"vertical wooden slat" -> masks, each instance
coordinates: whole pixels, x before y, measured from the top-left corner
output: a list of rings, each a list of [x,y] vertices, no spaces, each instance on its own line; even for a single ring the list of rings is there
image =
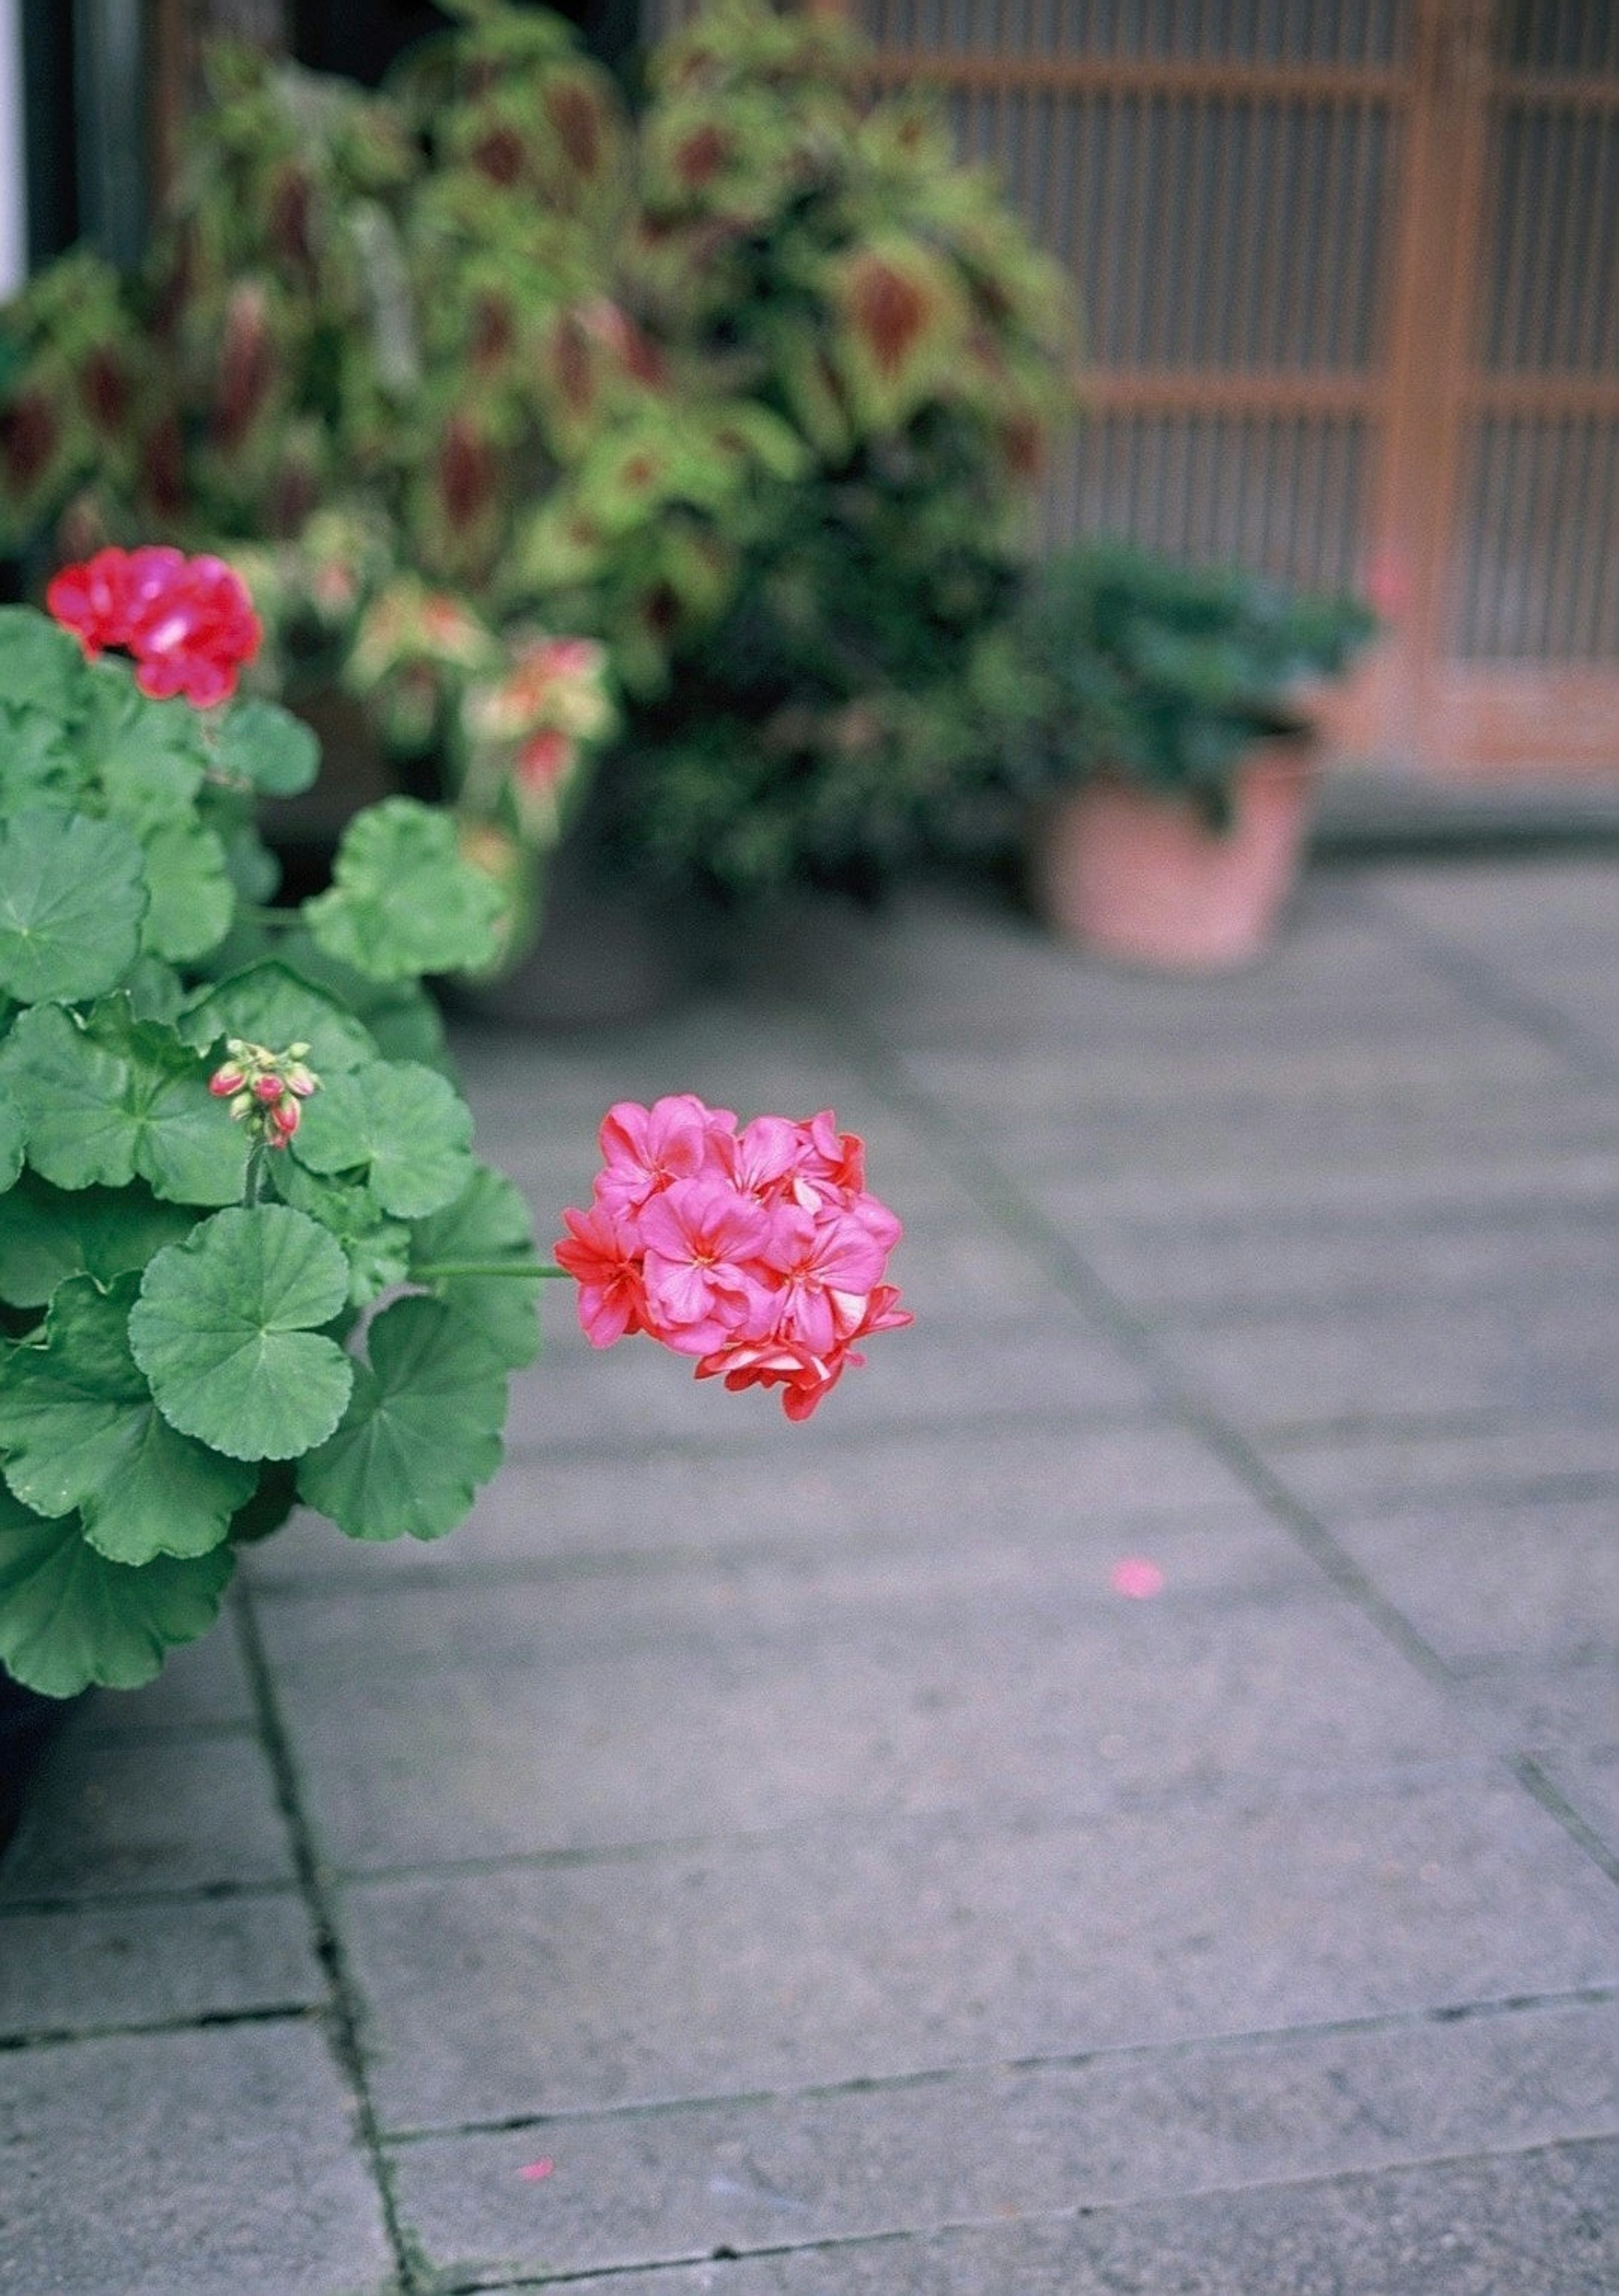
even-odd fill
[[[1041,529],[1052,541],[1100,520],[1203,556],[1225,553],[1321,581],[1376,570],[1399,626],[1347,718],[1381,749],[1461,758],[1500,755],[1510,724],[1572,758],[1599,755],[1601,677],[1558,682],[1550,663],[1614,644],[1615,554],[1599,537],[1619,485],[1619,395],[1602,396],[1619,366],[1619,88],[1610,102],[1590,75],[1619,72],[1619,0],[869,0],[870,19],[903,63],[956,91],[963,129],[1002,154],[1012,194],[1082,283],[1090,323],[1095,407],[1079,438],[1059,447]],[[1508,648],[1535,648],[1548,667],[1504,701]]]

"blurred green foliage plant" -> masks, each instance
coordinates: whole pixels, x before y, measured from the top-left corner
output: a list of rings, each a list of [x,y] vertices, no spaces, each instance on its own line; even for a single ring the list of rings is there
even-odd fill
[[[346,684],[397,758],[431,756],[463,815],[469,851],[509,883],[561,835],[596,773],[594,814],[620,858],[673,883],[742,898],[805,877],[863,883],[942,834],[973,770],[962,705],[995,669],[993,629],[1016,581],[1018,516],[1067,390],[1072,345],[1062,277],[1030,247],[985,175],[957,165],[940,120],[914,97],[872,98],[862,46],[847,29],[751,0],[723,0],[657,53],[638,120],[558,18],[498,0],[454,0],[454,29],[415,50],[380,94],[223,47],[145,268],[127,281],[81,250],[43,272],[0,318],[0,539],[49,563],[137,538],[218,551],[243,571],[268,627],[260,679],[283,699]],[[606,652],[542,657],[560,633],[594,640]]]
[[[1035,793],[1107,773],[1195,807],[1212,827],[1229,825],[1238,768],[1255,741],[1304,732],[1309,723],[1304,688],[1341,673],[1378,627],[1371,611],[1354,597],[1300,593],[1238,569],[1190,567],[1121,539],[1102,538],[1058,552],[1032,570],[1011,626],[1015,673],[1002,687],[996,745],[1026,792]]]

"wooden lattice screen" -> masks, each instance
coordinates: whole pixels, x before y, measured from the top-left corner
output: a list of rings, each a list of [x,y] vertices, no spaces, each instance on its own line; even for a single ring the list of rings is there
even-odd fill
[[[876,48],[879,83],[936,85],[948,102],[963,153],[993,162],[1035,234],[1075,275],[1088,328],[1087,415],[1059,450],[1043,510],[1044,538],[1113,529],[1200,560],[1232,559],[1311,584],[1370,586],[1390,614],[1393,634],[1338,713],[1345,745],[1442,769],[1619,767],[1619,0],[849,0]],[[650,29],[686,17],[691,0],[649,0]]]

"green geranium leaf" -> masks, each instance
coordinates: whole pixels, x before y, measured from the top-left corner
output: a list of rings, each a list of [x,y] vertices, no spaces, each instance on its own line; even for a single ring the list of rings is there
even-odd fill
[[[25,1138],[25,1128],[20,1111],[10,1095],[0,1086],[0,1191],[11,1191],[21,1173]],[[0,1193],[0,1209],[6,1198]]]
[[[282,937],[278,952],[282,963],[300,978],[334,999],[364,1028],[374,1043],[371,1053],[394,1061],[416,1061],[453,1076],[442,1018],[431,996],[414,979],[380,982],[323,952],[305,931],[296,931]]]
[[[235,896],[223,845],[216,833],[192,822],[179,822],[155,828],[145,838],[146,874],[151,903],[142,931],[142,947],[175,963],[200,957],[223,939],[234,914]]]
[[[138,1021],[155,1021],[172,1026],[186,999],[186,988],[179,972],[156,955],[143,955],[137,958],[121,982],[122,990],[129,996],[133,1016]]]
[[[0,823],[0,988],[23,1004],[49,999],[74,1000],[100,994],[112,988],[135,956],[148,900],[142,848],[120,824],[36,808]]]
[[[0,693],[12,709],[33,708],[58,721],[72,715],[80,702],[86,680],[86,664],[78,641],[61,627],[30,608],[12,606],[0,609]]]
[[[0,1661],[17,1680],[47,1695],[64,1699],[93,1685],[131,1689],[158,1674],[168,1648],[198,1638],[213,1622],[235,1562],[225,1544],[194,1560],[156,1559],[137,1568],[109,1560],[90,1546],[76,1516],[45,1520],[22,1506],[8,1491],[0,1491]]]
[[[348,1304],[349,1262],[337,1240],[308,1217],[282,1205],[226,1209],[202,1223],[185,1242],[159,1251],[147,1267],[129,1322],[131,1351],[150,1382],[158,1406],[173,1427],[236,1459],[290,1458],[324,1441],[339,1421],[352,1385],[353,1366],[342,1349],[316,1328],[333,1320]]]
[[[354,1538],[385,1541],[404,1535],[431,1540],[454,1528],[465,1515],[476,1489],[500,1464],[506,1399],[504,1369],[450,1309],[438,1302],[415,1298],[397,1301],[377,1317],[369,1332],[369,1363],[357,1366],[353,1395],[338,1431],[302,1463],[298,1474],[299,1495]]]
[[[265,701],[253,699],[236,701],[224,719],[217,742],[217,764],[225,774],[248,783],[260,795],[283,797],[300,794],[315,782],[320,767],[320,747],[312,729],[284,709]]]
[[[437,1264],[532,1261],[535,1257],[528,1209],[518,1189],[505,1176],[479,1164],[462,1195],[443,1210],[414,1225],[410,1234],[410,1272],[413,1280],[427,1281],[419,1272]],[[509,1369],[519,1369],[535,1360],[541,1345],[537,1306],[541,1280],[525,1281],[514,1276],[441,1278],[432,1284],[437,1297],[473,1326]]]
[[[309,1044],[309,1065],[324,1078],[375,1059],[376,1048],[366,1029],[338,1004],[278,962],[259,963],[192,996],[177,1022],[181,1037],[201,1054],[233,1036],[281,1053],[294,1042]]]
[[[78,1510],[89,1543],[111,1560],[139,1566],[163,1554],[183,1558],[204,1554],[225,1537],[233,1513],[249,1498],[257,1481],[253,1467],[216,1453],[174,1430],[160,1415],[128,1346],[128,1316],[140,1280],[131,1274],[105,1293],[87,1276],[74,1277],[57,1289],[41,1343],[13,1347],[0,1357],[0,1443],[6,1480],[18,1498],[40,1515],[57,1516]]]
[[[157,826],[189,821],[203,782],[207,756],[196,710],[178,699],[157,701],[141,693],[119,668],[103,663],[90,674],[92,705],[78,743],[101,785],[109,814],[142,837]]]
[[[85,775],[70,734],[60,720],[36,709],[12,710],[0,705],[0,801],[7,814],[40,805],[72,806],[83,785]]]
[[[357,816],[345,831],[334,865],[332,887],[306,905],[306,915],[320,948],[376,980],[408,979],[426,973],[486,968],[496,959],[505,898],[496,884],[462,857],[452,816],[405,798],[391,798]]]
[[[240,900],[256,904],[270,903],[279,888],[282,874],[281,863],[264,841],[251,818],[242,816],[233,795],[205,791],[204,816],[225,846],[228,869]]]
[[[350,1267],[349,1303],[356,1308],[364,1307],[384,1292],[402,1285],[407,1279],[412,1233],[405,1224],[384,1218],[365,1187],[313,1174],[286,1154],[275,1158],[272,1173],[276,1192],[284,1202],[317,1220],[335,1235],[348,1255]]]
[[[116,1189],[94,1186],[70,1192],[61,1191],[31,1172],[24,1172],[16,1186],[0,1197],[0,1299],[18,1308],[46,1305],[61,1282],[86,1274],[105,1288],[120,1275],[142,1269],[156,1250],[188,1234],[197,1217],[192,1209],[159,1201],[138,1181]]]
[[[357,1172],[380,1210],[403,1219],[420,1218],[454,1201],[468,1184],[474,1168],[469,1150],[472,1115],[449,1082],[436,1071],[413,1063],[376,1062],[336,1078],[305,1104],[302,1126],[293,1140],[293,1154],[312,1171],[323,1174]]]
[[[0,1084],[12,1095],[27,1127],[29,1160],[36,1170],[60,1187],[119,1186],[138,1176],[169,1200],[200,1205],[229,1203],[242,1193],[248,1147],[243,1134],[209,1092],[204,1064],[170,1027],[135,1020],[127,996],[104,999],[82,1022],[57,1005],[38,1006],[22,1014],[0,1048]]]

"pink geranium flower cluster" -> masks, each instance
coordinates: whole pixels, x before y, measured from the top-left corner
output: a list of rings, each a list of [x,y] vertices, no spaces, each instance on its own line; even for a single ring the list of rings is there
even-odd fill
[[[212,706],[233,693],[240,667],[256,655],[263,633],[242,579],[223,560],[205,555],[188,558],[176,549],[151,545],[129,551],[109,547],[57,573],[47,589],[46,606],[54,619],[77,634],[91,659],[110,646],[134,654],[140,689],[156,699],[183,694],[197,708]]]
[[[629,1333],[643,1332],[696,1361],[697,1377],[723,1377],[728,1389],[779,1388],[788,1417],[805,1420],[848,1365],[864,1362],[855,1345],[871,1333],[910,1324],[895,1286],[882,1281],[888,1256],[902,1234],[900,1220],[864,1187],[863,1143],[838,1130],[830,1110],[801,1121],[765,1115],[739,1128],[736,1116],[688,1094],[611,1108],[599,1134],[604,1161],[589,1210],[564,1212],[569,1234],[554,1246],[557,1261],[578,1280],[580,1323],[593,1346],[607,1347]]]

